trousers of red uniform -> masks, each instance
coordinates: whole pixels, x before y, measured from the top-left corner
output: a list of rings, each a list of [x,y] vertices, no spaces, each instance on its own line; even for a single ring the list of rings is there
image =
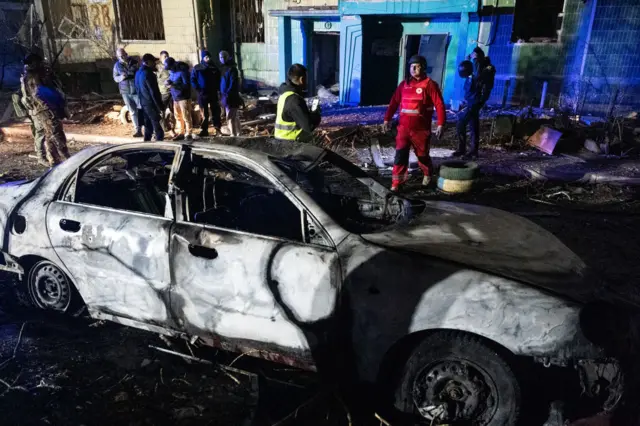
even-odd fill
[[[411,130],[400,125],[396,138],[396,150],[392,175],[392,185],[397,186],[405,183],[408,179],[408,172],[410,148],[413,147],[414,152],[418,160],[419,166],[425,176],[431,176],[431,172],[433,167],[431,158],[429,154],[430,148],[431,131],[429,129]]]

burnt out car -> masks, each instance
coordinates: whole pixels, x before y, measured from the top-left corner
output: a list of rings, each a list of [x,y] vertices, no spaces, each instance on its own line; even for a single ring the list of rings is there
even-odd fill
[[[33,304],[42,309],[71,313],[85,306],[90,316],[309,369],[344,369],[366,384],[384,382],[395,409],[439,424],[475,419],[473,424],[515,424],[520,411],[521,389],[513,360],[524,356],[544,364],[574,367],[609,362],[601,348],[588,341],[579,323],[584,301],[584,262],[552,235],[524,218],[502,211],[474,205],[408,199],[394,194],[353,164],[333,152],[308,145],[248,139],[223,144],[132,144],[87,148],[36,180],[0,186],[0,225],[3,231],[3,269],[19,274]],[[586,389],[594,389],[586,374],[583,378]]]

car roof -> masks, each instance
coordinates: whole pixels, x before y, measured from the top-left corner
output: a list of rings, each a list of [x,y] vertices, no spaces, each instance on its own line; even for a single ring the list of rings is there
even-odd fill
[[[188,146],[193,149],[212,150],[224,152],[240,154],[257,160],[262,156],[265,160],[267,156],[279,158],[291,157],[313,161],[322,155],[327,150],[310,144],[277,140],[273,138],[225,138],[220,142],[201,142],[197,141],[191,142],[164,142],[145,145],[152,149],[155,146]]]

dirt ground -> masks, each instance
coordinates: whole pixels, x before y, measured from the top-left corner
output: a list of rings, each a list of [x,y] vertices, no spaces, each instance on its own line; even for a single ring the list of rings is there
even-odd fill
[[[229,375],[211,365],[192,363],[151,349],[149,345],[166,347],[158,337],[149,333],[83,318],[70,319],[46,317],[17,306],[10,285],[0,285],[0,411],[5,417],[1,424],[14,425],[241,425],[248,424],[259,399],[264,424],[274,424],[312,394],[313,386],[303,391],[297,375],[293,387],[262,388],[258,400],[254,378],[240,374]],[[424,191],[415,183],[407,189],[415,196],[433,200],[451,200],[488,205],[521,214],[552,232],[600,274],[603,288],[640,306],[640,292],[636,285],[640,270],[637,260],[640,244],[635,237],[640,204],[638,191],[631,188],[545,184],[495,177],[483,177],[474,193],[452,196],[430,190]],[[0,182],[35,177],[45,171],[30,155],[33,151],[32,141],[0,142]],[[339,407],[314,414],[313,422],[301,412],[299,419],[287,424],[337,424],[345,418]],[[290,381],[292,372],[270,365],[241,360],[235,366],[263,372],[265,376]],[[217,361],[228,365],[233,357],[220,352]],[[76,152],[87,145],[71,142],[70,150]],[[302,376],[305,386],[313,382]],[[271,398],[280,394],[276,404]]]

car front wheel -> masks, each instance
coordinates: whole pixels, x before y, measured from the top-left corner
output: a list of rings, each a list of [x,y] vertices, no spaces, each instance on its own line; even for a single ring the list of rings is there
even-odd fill
[[[500,354],[478,337],[456,332],[437,332],[426,337],[413,352],[404,368],[398,388],[395,394],[395,406],[404,413],[431,424],[461,424],[479,426],[516,425],[518,419],[521,397],[519,384],[507,360],[507,356]]]
[[[41,309],[63,313],[67,312],[71,306],[73,295],[73,286],[69,279],[63,271],[50,261],[42,260],[34,265],[30,270],[26,281],[29,297],[32,303],[37,307]]]

